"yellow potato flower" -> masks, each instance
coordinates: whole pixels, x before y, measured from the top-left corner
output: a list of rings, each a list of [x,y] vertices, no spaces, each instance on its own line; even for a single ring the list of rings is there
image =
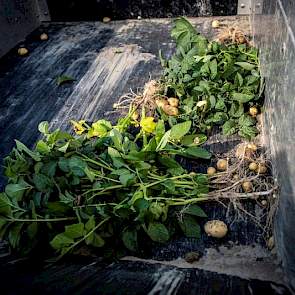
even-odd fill
[[[85,120],[76,121],[72,120],[70,121],[73,126],[73,128],[76,134],[80,135],[85,131],[88,129],[85,127]]]
[[[143,131],[147,132],[148,133],[152,133],[155,129],[157,124],[154,122],[154,118],[152,117],[146,117],[142,119],[141,118],[140,125]]]

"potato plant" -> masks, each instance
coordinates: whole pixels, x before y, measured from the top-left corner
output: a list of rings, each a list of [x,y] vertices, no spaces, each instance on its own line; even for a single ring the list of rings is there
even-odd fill
[[[261,106],[262,85],[259,71],[258,50],[253,47],[249,47],[245,44],[237,45],[238,44],[225,45],[214,41],[210,42],[203,36],[199,34],[189,22],[184,18],[180,18],[175,21],[175,25],[171,33],[172,38],[176,41],[176,53],[168,60],[161,59],[164,69],[163,82],[166,88],[166,92],[167,96],[175,96],[179,98],[179,116],[170,121],[174,123],[181,121],[192,120],[194,128],[198,131],[204,132],[211,129],[212,126],[217,125],[222,126],[223,134],[228,135],[234,134],[238,132],[240,136],[250,139],[254,137],[258,132],[256,128],[256,121],[255,117],[258,112],[257,107]]]

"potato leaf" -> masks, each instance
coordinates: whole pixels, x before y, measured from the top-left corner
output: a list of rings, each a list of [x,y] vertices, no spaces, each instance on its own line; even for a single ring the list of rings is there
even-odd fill
[[[180,227],[185,235],[190,238],[199,238],[200,236],[201,230],[199,225],[193,216],[189,215],[184,215],[180,221],[179,219],[179,223]]]
[[[50,244],[52,247],[53,248],[57,250],[61,250],[61,249],[69,246],[74,243],[74,240],[66,235],[65,233],[62,233],[58,234],[51,240]]]
[[[91,245],[91,246],[100,248],[104,246],[105,245],[105,241],[96,233],[92,232],[94,233],[92,233],[88,236],[86,237],[85,242],[87,245]]]
[[[183,154],[188,157],[197,158],[206,159],[210,159],[212,154],[205,149],[200,147],[194,146],[192,147],[187,148]]]
[[[65,227],[65,232],[64,232],[67,237],[74,239],[82,237],[84,233],[84,224],[82,223],[76,223],[78,224],[74,224],[66,226]]]
[[[258,67],[256,65],[248,63],[249,62],[236,62],[235,64],[239,66],[248,71],[250,71],[254,69],[256,67]]]
[[[228,135],[233,135],[235,133],[237,129],[237,125],[235,121],[233,120],[229,120],[225,122],[222,127],[223,133],[225,135],[230,136]]]
[[[248,102],[254,99],[255,95],[253,94],[251,94],[239,93],[236,92],[232,94],[233,99],[239,102],[244,103]]]
[[[207,217],[206,213],[197,205],[195,204],[194,204],[190,205],[191,206],[185,208],[182,212],[185,214],[187,214],[199,217]]]
[[[167,229],[164,224],[155,222],[150,222],[147,231],[147,233],[152,240],[156,242],[163,243],[167,242],[169,239],[169,233]]]
[[[171,129],[170,138],[173,140],[179,140],[188,133],[191,127],[191,121],[185,121],[185,122],[174,125]]]
[[[122,240],[126,248],[130,250],[131,251],[136,251],[138,247],[137,236],[137,231],[135,230],[125,230],[122,235]]]
[[[28,183],[24,182],[20,182],[15,184],[10,184],[6,185],[5,190],[5,192],[10,198],[18,200],[22,200],[21,199],[24,193],[27,189],[31,188],[31,187]]]
[[[10,201],[8,197],[5,193],[0,193],[0,215],[3,216],[10,216],[11,214],[11,206]]]

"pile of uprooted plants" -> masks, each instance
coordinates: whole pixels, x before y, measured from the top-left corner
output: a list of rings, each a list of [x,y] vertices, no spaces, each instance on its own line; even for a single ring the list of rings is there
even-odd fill
[[[258,143],[257,137],[261,121],[262,93],[263,89],[259,69],[258,52],[240,32],[239,38],[223,38],[221,42],[210,42],[196,31],[186,19],[180,18],[175,21],[171,34],[176,43],[176,53],[168,60],[161,59],[164,71],[160,81],[151,81],[146,84],[142,93],[132,93],[122,96],[114,106],[121,116],[115,124],[103,119],[91,123],[83,121],[72,121],[75,135],[59,130],[51,131],[47,122],[41,122],[38,127],[43,136],[32,150],[19,141],[5,160],[5,174],[9,181],[0,197],[0,238],[8,240],[11,249],[25,255],[41,247],[44,254],[54,250],[58,257],[77,252],[82,248],[98,249],[99,256],[109,253],[140,250],[140,242],[148,237],[154,242],[165,243],[173,236],[181,233],[188,237],[199,238],[201,231],[198,220],[207,216],[199,205],[211,201],[222,201],[234,203],[236,208],[243,211],[242,199],[255,200],[271,212],[264,226],[266,237],[269,233],[273,211],[275,185],[271,175],[271,166],[266,153]],[[237,149],[219,158],[215,167],[209,167],[206,174],[186,170],[181,163],[184,158],[197,163],[200,159],[210,164],[211,153],[202,147],[215,126],[220,126],[220,131],[226,136],[237,134],[243,139]],[[222,238],[227,232],[227,226],[222,221],[209,221],[205,227],[206,233],[216,238]]]

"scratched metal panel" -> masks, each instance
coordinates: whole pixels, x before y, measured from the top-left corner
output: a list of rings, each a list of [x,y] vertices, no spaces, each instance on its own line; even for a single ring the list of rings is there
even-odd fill
[[[35,0],[0,0],[0,57],[4,55],[7,51],[13,47],[19,42],[25,39],[25,37],[40,25],[38,13],[38,9]]]
[[[295,158],[294,148],[295,140],[295,85],[294,81],[295,71],[295,10],[294,1],[288,0],[272,0],[268,1],[264,1],[264,6],[263,15],[253,15],[253,28],[255,40],[261,50],[261,68],[266,81],[265,93],[266,101],[265,130],[264,129],[266,143],[270,145],[274,163],[275,173],[281,188],[279,203],[279,207],[275,222],[275,233],[277,248],[285,270],[289,276],[289,282],[295,290],[295,257],[294,253],[295,237],[294,233],[295,223],[295,194],[294,190],[295,168],[294,164]]]

